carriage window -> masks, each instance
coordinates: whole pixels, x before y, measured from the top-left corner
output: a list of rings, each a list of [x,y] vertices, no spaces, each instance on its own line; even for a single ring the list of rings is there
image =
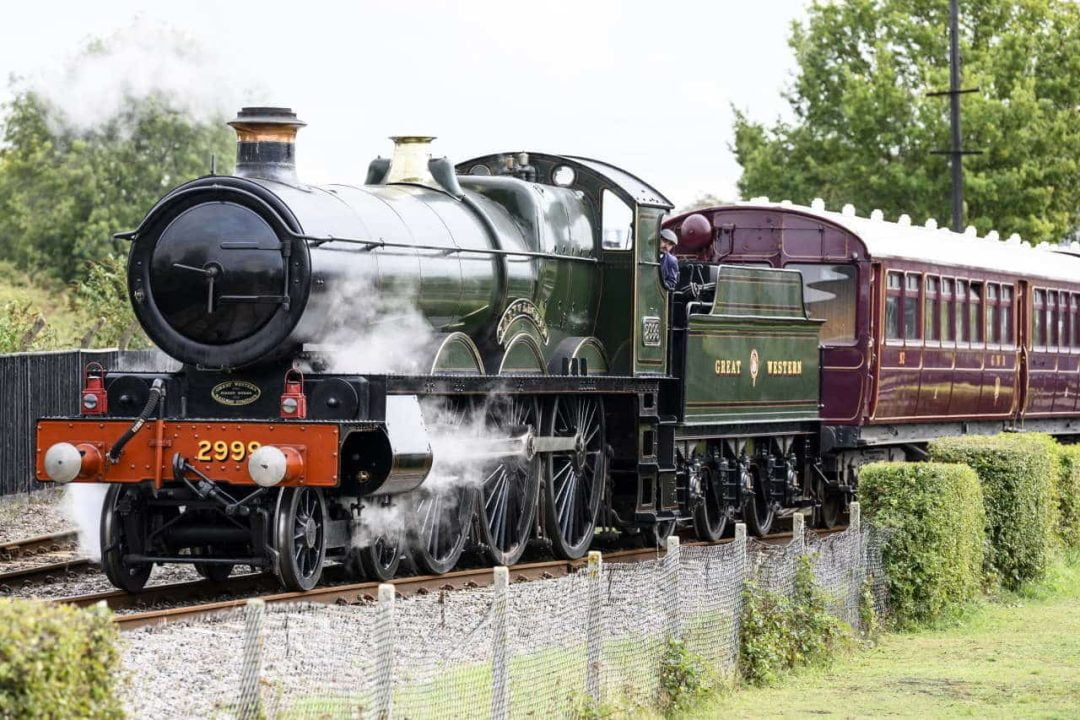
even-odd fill
[[[1001,344],[1000,326],[997,320],[999,309],[999,286],[996,284],[989,284],[986,286],[985,305],[985,324],[987,341],[992,344]]]
[[[954,308],[954,280],[950,278],[943,278],[941,288],[941,326],[943,339],[948,342],[953,342],[955,338],[954,325],[953,321],[955,313]]]
[[[820,331],[821,342],[825,344],[853,344],[856,340],[856,267],[851,265],[789,264],[785,268],[800,270],[803,280],[803,291],[806,308],[811,317],[825,322]]]
[[[926,296],[924,337],[929,340],[936,341],[941,341],[941,319],[940,308],[941,304],[940,291],[940,278],[927,276],[926,281]]]
[[[970,298],[969,308],[970,324],[970,340],[974,343],[983,343],[984,339],[984,333],[982,309],[982,297],[983,287],[982,283],[972,282],[970,286],[969,298]]]
[[[887,292],[885,312],[886,337],[890,339],[901,339],[900,311],[899,307],[902,293],[902,285],[900,273],[889,272],[887,276]]]
[[[1046,326],[1048,330],[1048,346],[1052,348],[1057,348],[1059,341],[1059,327],[1058,294],[1055,290],[1047,292],[1046,315]]]
[[[1015,345],[1015,341],[1013,325],[1013,288],[1010,286],[1002,286],[1001,290],[1000,311],[1000,320],[1002,343],[1009,345]]]
[[[607,189],[602,192],[602,244],[604,249],[611,250],[630,250],[633,246],[633,212],[631,208],[613,193]]]
[[[919,323],[921,279],[921,274],[907,274],[906,279],[906,286],[904,294],[904,338],[910,340],[920,339],[921,335],[921,328]]]
[[[967,281],[961,280],[956,280],[955,305],[955,312],[954,316],[956,333],[956,337],[959,342],[967,343],[970,339],[968,318],[967,315],[968,285]]]
[[[1080,295],[1072,294],[1071,299],[1072,320],[1073,326],[1072,341],[1074,347],[1080,347]]]
[[[1069,294],[1065,292],[1061,292],[1059,302],[1059,325],[1060,345],[1061,351],[1067,351],[1070,345],[1072,315],[1069,300]]]
[[[1033,294],[1033,329],[1032,333],[1033,343],[1036,346],[1045,347],[1046,343],[1046,326],[1045,322],[1046,290],[1035,290]]]

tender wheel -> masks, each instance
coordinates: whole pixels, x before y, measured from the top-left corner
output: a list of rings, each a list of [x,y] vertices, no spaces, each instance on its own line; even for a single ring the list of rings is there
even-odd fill
[[[325,527],[328,516],[325,501],[319,489],[303,487],[281,489],[275,515],[273,546],[278,554],[276,571],[283,584],[290,590],[306,591],[315,587],[321,577],[326,553],[326,538]]]
[[[535,456],[530,460],[522,458],[506,458],[483,470],[477,516],[480,539],[487,557],[493,565],[514,565],[524,552],[533,524],[540,481],[541,457]],[[486,430],[497,436],[507,436],[516,429],[528,426],[539,431],[539,404],[534,398],[512,398],[507,401],[494,403],[488,410],[485,425]]]
[[[704,465],[700,470],[702,498],[694,510],[694,526],[697,537],[702,541],[715,542],[722,538],[727,527],[728,521],[727,509],[724,499],[724,490],[722,478],[713,468]]]
[[[543,463],[544,525],[554,553],[563,560],[581,558],[587,551],[593,538],[606,472],[604,408],[601,399],[587,396],[572,397],[555,397],[551,411],[545,421],[545,435],[564,436],[576,436],[580,439],[576,450],[548,454]]]
[[[109,487],[102,508],[101,533],[102,567],[109,581],[116,587],[132,593],[142,590],[152,571],[153,563],[131,563],[124,561],[124,555],[145,553],[148,533],[148,516],[143,505],[141,491],[136,487],[120,484],[114,484]]]
[[[830,492],[825,482],[819,479],[816,485],[817,498],[821,504],[815,511],[815,525],[820,528],[833,529],[839,522],[842,511],[843,499],[841,493]]]
[[[643,536],[648,544],[658,547],[662,547],[666,546],[667,538],[675,534],[676,524],[676,520],[668,520],[664,521],[659,521],[651,526],[647,527],[643,532]]]
[[[467,540],[471,519],[475,508],[477,492],[473,488],[460,484],[436,490],[421,489],[415,493],[414,525],[410,535],[412,556],[422,571],[431,574],[442,574],[452,570],[460,558]]]
[[[768,492],[768,479],[762,472],[756,472],[752,483],[753,491],[750,497],[746,500],[743,510],[743,515],[749,532],[755,536],[762,537],[769,533],[774,519],[774,512]]]

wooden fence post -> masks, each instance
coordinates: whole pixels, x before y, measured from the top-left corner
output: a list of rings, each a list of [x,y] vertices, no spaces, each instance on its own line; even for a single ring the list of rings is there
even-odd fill
[[[242,660],[239,692],[238,717],[242,720],[256,720],[264,716],[260,694],[260,682],[262,671],[262,657],[264,646],[263,628],[265,611],[264,601],[256,598],[247,601],[244,614],[244,631],[242,647]]]
[[[600,672],[602,657],[602,570],[602,553],[598,551],[590,551],[588,557],[588,599],[586,632],[587,642],[586,693],[598,707],[601,699],[600,682]]]
[[[509,576],[507,567],[501,566],[493,568],[494,578],[493,634],[491,720],[505,720],[509,715],[510,689],[508,646],[509,622]]]

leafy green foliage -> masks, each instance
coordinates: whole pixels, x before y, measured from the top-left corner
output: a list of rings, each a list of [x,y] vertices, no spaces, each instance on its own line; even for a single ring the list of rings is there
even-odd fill
[[[19,599],[0,599],[0,717],[33,720],[58,720],[72,718],[103,720],[124,717],[122,705],[114,693],[114,681],[120,664],[115,627],[107,610],[95,608],[86,610]]]
[[[929,622],[955,611],[979,594],[984,557],[984,527],[986,523],[982,492],[977,474],[969,467],[936,463],[873,463],[860,468],[859,487],[860,500],[867,520],[878,527],[892,532],[882,552],[889,589],[891,614],[894,622],[902,627]]]
[[[858,609],[860,625],[864,637],[872,643],[881,630],[880,619],[877,612],[872,582],[868,577],[864,582],[860,592]]]
[[[91,263],[85,280],[77,286],[75,294],[75,306],[88,328],[99,319],[104,321],[95,334],[93,345],[97,347],[120,346],[131,338],[130,346],[148,346],[148,340],[138,327],[138,323],[130,306],[127,290],[126,264],[121,257],[106,257],[98,262]]]
[[[739,671],[744,680],[753,685],[768,685],[774,683],[785,670],[800,666],[827,662],[848,634],[845,626],[827,612],[826,597],[814,580],[811,555],[803,555],[798,558],[793,594],[790,599],[779,594],[764,590],[751,581],[744,589],[739,642]]]
[[[660,707],[669,714],[686,709],[692,701],[703,693],[706,688],[705,676],[706,672],[703,661],[691,653],[682,640],[670,637],[660,664],[660,686],[661,692]]]
[[[930,151],[949,147],[948,100],[926,93],[948,88],[948,3],[917,0],[819,0],[810,7],[806,21],[795,23],[790,40],[800,70],[785,95],[795,118],[767,127],[736,111],[734,150],[744,171],[738,186],[744,197],[767,195],[805,204],[820,196],[833,208],[850,201],[865,212],[877,207],[893,218],[904,212],[916,217],[950,217],[950,176],[946,158]],[[1043,0],[1021,3],[991,0],[961,5],[961,32],[964,84],[980,90],[962,97],[964,145],[986,152],[965,158],[966,219],[983,233],[995,228],[1004,236],[1015,231],[1033,241],[1057,241],[1080,226],[1080,124],[1075,121],[1080,102],[1080,5],[1070,0]]]
[[[23,341],[36,327],[39,322],[40,316],[29,304],[11,301],[0,305],[0,353],[9,353],[23,350],[38,349],[51,336],[47,327],[33,336],[32,342],[26,348],[22,347]]]
[[[171,187],[207,172],[212,154],[224,161],[230,157],[231,131],[220,122],[202,124],[171,108],[166,97],[133,98],[120,114],[95,129],[83,133],[65,126],[60,113],[31,91],[16,87],[15,97],[5,108],[0,156],[0,255],[24,269],[37,269],[68,282],[79,279],[88,263],[119,256],[126,251],[126,242],[112,239],[112,233],[136,227],[147,210]]]
[[[1080,548],[1080,446],[1072,445],[1065,445],[1060,447],[1059,456],[1061,463],[1061,471],[1058,476],[1057,498],[1059,519],[1059,534],[1062,544],[1068,548]]]
[[[1007,433],[996,436],[970,436],[938,439],[930,443],[930,457],[936,461],[966,464],[976,471],[980,481],[985,510],[986,544],[984,568],[1011,590],[1030,580],[1039,578],[1045,570],[1054,541],[1056,509],[1053,490],[1058,475],[1057,454],[1046,436],[1018,433]]]

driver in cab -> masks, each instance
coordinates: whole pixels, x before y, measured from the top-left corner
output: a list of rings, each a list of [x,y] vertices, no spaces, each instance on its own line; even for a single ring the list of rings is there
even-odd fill
[[[663,284],[669,292],[676,289],[679,277],[679,262],[672,252],[679,242],[675,233],[669,229],[662,229],[660,235],[660,246],[661,250],[660,261],[660,271]]]

